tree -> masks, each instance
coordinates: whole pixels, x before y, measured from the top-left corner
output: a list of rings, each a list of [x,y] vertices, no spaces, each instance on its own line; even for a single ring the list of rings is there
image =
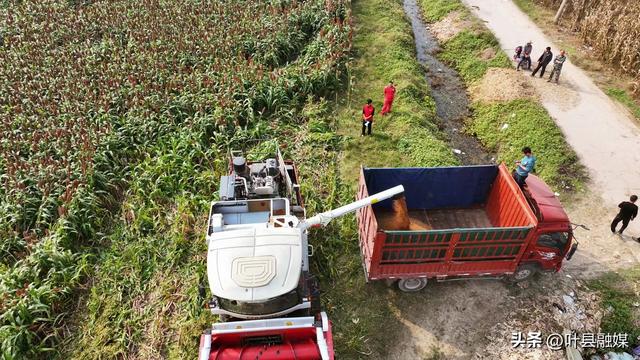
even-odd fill
[[[556,14],[554,19],[554,23],[557,24],[565,9],[569,2],[569,0],[562,0],[562,2]]]

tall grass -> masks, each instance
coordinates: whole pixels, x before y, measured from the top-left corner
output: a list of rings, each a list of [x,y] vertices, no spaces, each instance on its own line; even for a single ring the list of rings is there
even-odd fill
[[[230,144],[274,133],[274,118],[293,122],[308,95],[317,95],[338,86],[350,44],[350,28],[346,4],[341,1],[312,1],[301,3],[188,2],[130,3],[97,3],[77,5],[61,2],[15,2],[1,8],[3,34],[0,96],[8,102],[0,108],[2,138],[0,176],[3,183],[0,201],[0,234],[9,240],[0,247],[3,255],[0,267],[0,334],[3,358],[49,358],[57,356],[64,329],[81,327],[69,314],[75,295],[89,275],[97,285],[88,295],[87,308],[99,312],[109,305],[114,312],[103,322],[91,325],[106,326],[106,339],[97,336],[91,344],[106,350],[90,354],[112,357],[135,352],[140,336],[132,333],[132,312],[118,306],[127,296],[146,289],[154,269],[182,263],[198,250],[182,237],[192,225],[180,216],[172,236],[168,208],[178,196],[185,197],[175,208],[181,212],[201,210],[201,198],[213,194],[216,174],[209,169]],[[114,302],[91,302],[102,288]],[[242,56],[243,46],[254,46],[256,56]],[[195,268],[182,273],[186,277],[202,272]],[[108,266],[110,256],[124,267]],[[193,314],[199,303],[185,306]],[[138,249],[127,249],[128,244],[138,244]],[[199,332],[198,326],[189,326],[191,332]],[[120,275],[121,283],[111,281]]]

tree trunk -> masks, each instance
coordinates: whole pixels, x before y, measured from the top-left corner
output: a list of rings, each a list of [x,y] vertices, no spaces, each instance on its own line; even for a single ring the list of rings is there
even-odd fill
[[[568,4],[569,0],[563,0],[556,14],[554,19],[554,23],[557,24],[565,9]]]

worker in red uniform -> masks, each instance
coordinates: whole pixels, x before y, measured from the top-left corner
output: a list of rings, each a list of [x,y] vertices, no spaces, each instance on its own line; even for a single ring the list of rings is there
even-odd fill
[[[390,81],[388,85],[384,88],[384,102],[383,107],[380,113],[384,116],[386,114],[391,112],[391,108],[395,95],[396,89],[392,81]]]
[[[372,104],[372,100],[368,98],[366,106],[364,105],[362,113],[363,114],[362,119],[362,131],[361,136],[365,136],[365,130],[367,131],[367,135],[371,135],[371,130],[373,121],[373,117],[375,112],[375,108]]]

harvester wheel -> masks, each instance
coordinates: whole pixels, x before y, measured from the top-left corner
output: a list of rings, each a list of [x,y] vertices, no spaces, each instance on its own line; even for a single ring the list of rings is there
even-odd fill
[[[427,278],[411,278],[407,279],[402,279],[398,281],[398,287],[401,291],[406,292],[416,292],[422,290],[427,284]]]
[[[525,264],[518,267],[516,271],[508,279],[513,282],[520,282],[528,280],[532,278],[538,270],[537,266],[530,264]]]

